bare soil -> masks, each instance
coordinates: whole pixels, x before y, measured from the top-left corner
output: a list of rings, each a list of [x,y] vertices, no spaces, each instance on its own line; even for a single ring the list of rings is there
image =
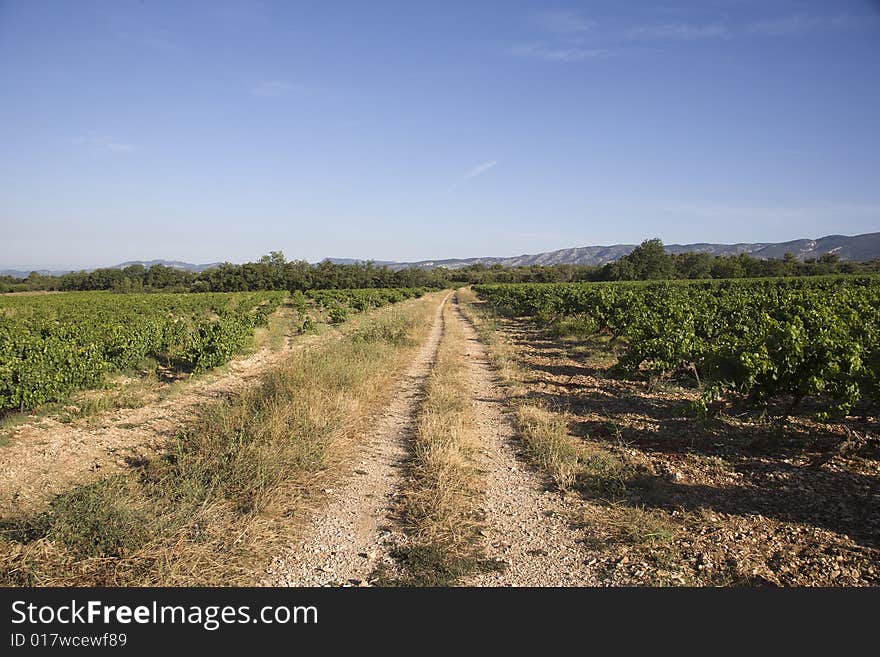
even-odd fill
[[[537,325],[524,320],[503,319],[498,326],[501,336],[515,346],[519,365],[525,370],[525,398],[564,415],[571,434],[590,448],[606,450],[632,465],[635,473],[622,496],[609,500],[582,490],[576,516],[597,555],[592,568],[601,583],[615,585],[880,585],[880,424],[876,418],[849,418],[841,424],[820,424],[806,415],[794,417],[783,428],[734,406],[713,420],[701,420],[689,409],[698,392],[686,381],[655,384],[615,379],[610,368],[616,357],[606,345],[571,339],[553,339]],[[860,439],[851,450],[839,450],[853,430]]]
[[[596,585],[597,581],[588,565],[590,556],[582,538],[583,532],[571,523],[576,508],[572,501],[551,490],[546,479],[522,458],[504,392],[496,380],[483,345],[474,329],[456,308],[455,319],[463,324],[468,346],[468,384],[473,391],[473,403],[482,446],[478,464],[485,480],[486,492],[482,507],[485,524],[485,554],[488,559],[503,564],[503,568],[480,573],[465,579],[461,584],[467,586],[573,586]]]
[[[34,418],[12,429],[0,450],[0,515],[38,509],[56,495],[76,485],[104,477],[158,451],[186,425],[204,405],[229,397],[258,381],[266,372],[284,359],[294,350],[304,348],[319,339],[333,339],[334,333],[318,336],[287,337],[280,348],[273,349],[267,346],[250,355],[237,358],[221,370],[177,384],[180,389],[169,389],[166,383],[150,391],[144,405],[138,408],[125,408],[65,423],[58,418]]]
[[[702,420],[688,410],[698,391],[686,381],[647,382],[614,378],[615,350],[601,341],[555,338],[534,323],[519,319],[499,319],[497,336],[512,345],[523,375],[511,400],[473,326],[461,315],[456,302],[447,320],[459,323],[466,338],[466,375],[479,442],[481,551],[487,562],[502,565],[460,579],[460,586],[804,585],[880,585],[880,422],[876,417],[848,418],[845,423],[825,424],[800,414],[781,427],[731,405],[715,419]],[[284,552],[267,567],[264,585],[323,586],[370,586],[398,569],[392,554],[408,540],[396,515],[405,481],[415,422],[444,331],[445,298],[436,310],[431,331],[395,388],[390,402],[332,477],[315,479],[318,497]],[[0,513],[35,509],[70,486],[103,477],[164,446],[204,405],[240,392],[295,350],[336,334],[287,339],[278,351],[267,348],[232,362],[224,371],[187,382],[179,391],[136,409],[123,409],[66,424],[56,419],[33,420],[13,430],[10,444],[0,448]],[[630,473],[621,492],[610,494],[580,487],[563,494],[523,457],[511,409],[521,401],[550,410],[565,420],[570,436],[591,451],[606,453],[627,464]],[[845,438],[860,438],[845,450]]]
[[[433,330],[396,389],[394,398],[350,465],[353,470],[340,484],[326,491],[326,506],[315,513],[290,551],[278,557],[268,569],[265,585],[318,586],[367,586],[394,580],[400,569],[392,554],[408,542],[396,512],[405,479],[415,421],[443,332],[442,306],[437,312]],[[481,504],[483,551],[487,561],[502,565],[464,578],[459,584],[465,586],[572,586],[597,584],[589,568],[591,551],[584,545],[582,530],[571,523],[576,514],[576,501],[550,490],[545,478],[521,458],[503,390],[495,379],[484,348],[473,328],[456,308],[451,318],[461,324],[467,338],[467,388],[472,392],[474,413],[481,443],[479,466],[486,492]]]

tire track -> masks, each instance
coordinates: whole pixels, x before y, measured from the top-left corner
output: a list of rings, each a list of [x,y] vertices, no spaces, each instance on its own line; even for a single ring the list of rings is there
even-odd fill
[[[439,305],[435,313],[432,330],[397,386],[391,403],[376,423],[375,428],[365,440],[352,474],[339,488],[327,490],[329,503],[287,554],[277,558],[269,568],[265,584],[272,586],[345,586],[368,585],[370,577],[378,565],[394,566],[389,551],[404,538],[393,520],[394,500],[403,477],[402,467],[409,454],[409,438],[413,430],[415,415],[443,333],[443,310],[449,298],[448,294]]]
[[[547,489],[543,478],[519,456],[520,449],[504,393],[495,380],[485,347],[479,339],[475,328],[462,316],[456,297],[453,317],[462,324],[468,345],[468,368],[469,384],[473,392],[475,417],[482,444],[477,460],[486,488],[483,509],[486,525],[484,532],[486,557],[491,560],[504,562],[504,570],[485,572],[465,578],[460,585],[467,586],[590,586],[599,584],[586,562],[587,556],[579,531],[572,528],[567,519],[573,511],[562,497]]]

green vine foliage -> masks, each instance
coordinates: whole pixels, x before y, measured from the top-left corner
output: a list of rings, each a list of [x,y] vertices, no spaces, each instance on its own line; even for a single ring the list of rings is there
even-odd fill
[[[227,363],[248,344],[256,327],[263,326],[289,293],[282,291],[216,293],[118,294],[107,292],[72,292],[48,295],[0,297],[0,410],[29,409],[46,402],[63,400],[74,390],[99,386],[107,373],[134,369],[148,357],[169,367],[198,373]],[[428,288],[373,288],[320,290],[292,293],[291,306],[303,317],[311,303],[325,309],[333,323],[344,322],[350,314],[424,295]],[[304,330],[315,330],[311,318],[304,318]]]
[[[76,292],[53,295],[0,297],[0,410],[31,408],[41,403],[64,399],[72,390],[97,386],[106,373],[133,369],[147,357],[168,365],[198,372],[226,363],[247,344],[256,326],[263,326],[285,296],[285,292],[214,293],[204,294],[116,294],[101,292]]]
[[[348,318],[350,312],[362,312],[369,309],[381,307],[390,304],[421,296],[427,292],[429,288],[419,287],[417,288],[391,288],[333,289],[311,290],[306,293],[307,297],[324,310],[332,323],[337,324],[345,322]]]
[[[807,396],[816,401],[820,418],[839,417],[849,412],[857,403],[878,404],[880,393],[880,278],[869,276],[833,276],[829,277],[645,283],[504,284],[475,286],[475,290],[498,312],[553,322],[572,317],[585,317],[581,325],[595,328],[595,333],[622,338],[623,350],[619,360],[620,371],[631,376],[664,375],[680,371],[698,372],[703,391],[698,407],[705,411],[712,400],[735,394],[758,405],[786,397],[794,407]]]

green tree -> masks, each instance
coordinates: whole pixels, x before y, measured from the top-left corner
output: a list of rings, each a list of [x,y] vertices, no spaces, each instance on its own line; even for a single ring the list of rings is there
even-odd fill
[[[666,253],[663,243],[658,237],[644,241],[628,255],[621,259],[631,267],[634,278],[641,280],[665,279],[673,277],[674,272],[674,266],[672,257]]]

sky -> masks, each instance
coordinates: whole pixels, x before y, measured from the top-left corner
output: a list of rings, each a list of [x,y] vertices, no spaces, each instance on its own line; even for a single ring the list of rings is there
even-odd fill
[[[0,0],[0,269],[86,268],[142,259],[245,262],[277,249],[289,259],[344,257],[396,261],[534,253],[576,246],[631,243],[658,236],[666,243],[761,242],[880,231],[880,2],[865,0],[750,0],[542,2],[381,2],[86,1]]]

